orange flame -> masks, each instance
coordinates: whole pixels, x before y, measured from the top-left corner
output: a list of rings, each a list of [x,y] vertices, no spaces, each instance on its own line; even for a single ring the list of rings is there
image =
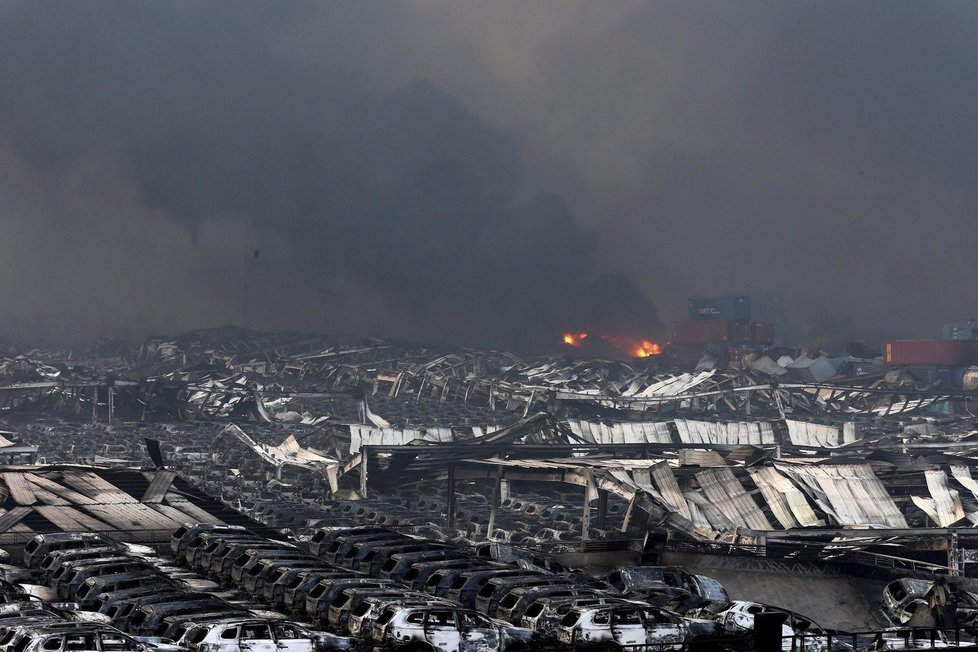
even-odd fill
[[[584,332],[578,333],[572,333],[568,332],[563,334],[563,343],[567,345],[579,348],[584,340],[588,337],[588,333]]]
[[[632,350],[632,354],[636,357],[641,358],[658,355],[661,355],[662,349],[660,345],[649,340],[643,340]]]
[[[662,354],[662,347],[657,343],[651,340],[638,340],[607,335],[600,335],[601,339],[606,341],[623,352],[633,357],[644,358]],[[565,332],[562,337],[562,341],[565,345],[580,348],[583,342],[588,336],[588,332]]]
[[[604,339],[623,352],[633,357],[640,358],[661,355],[662,351],[662,347],[658,344],[648,339],[639,341],[629,338],[623,338],[612,336],[602,335],[602,339]]]

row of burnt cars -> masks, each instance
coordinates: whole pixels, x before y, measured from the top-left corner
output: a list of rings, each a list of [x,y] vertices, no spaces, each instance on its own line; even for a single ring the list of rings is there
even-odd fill
[[[180,651],[235,652],[312,652],[317,649],[344,648],[346,640],[312,630],[266,609],[263,604],[240,599],[232,593],[221,591],[219,586],[157,554],[151,547],[111,542],[93,533],[55,533],[35,536],[24,548],[23,560],[34,582],[28,598],[36,605],[62,616],[63,623],[25,612],[21,618],[0,618],[0,650],[19,652],[67,652],[71,650],[90,652]]]
[[[350,646],[362,649],[455,650],[500,650],[561,648],[622,649],[750,649],[753,645],[753,623],[756,613],[779,612],[788,616],[783,631],[804,649],[827,649],[828,637],[808,619],[756,603],[729,600],[725,589],[715,580],[670,567],[623,568],[599,578],[566,569],[550,559],[527,550],[490,544],[479,546],[424,539],[380,527],[322,528],[301,545],[265,539],[239,529],[201,525],[183,527],[174,536],[172,552],[192,569],[295,618],[313,622],[319,628],[350,639]]]
[[[617,569],[599,577],[565,569],[549,558],[527,550],[490,544],[477,547],[418,538],[380,527],[320,529],[307,541],[273,540],[236,527],[189,523],[174,532],[170,546],[174,559],[164,559],[146,547],[114,544],[92,534],[39,535],[26,546],[23,559],[35,581],[49,588],[11,589],[9,605],[0,603],[0,649],[18,652],[84,650],[186,650],[196,652],[303,652],[340,649],[466,652],[566,648],[611,650],[752,649],[755,617],[767,613],[783,614],[784,650],[851,650],[844,636],[833,637],[802,616],[757,603],[731,600],[718,581],[673,567],[647,566]]]

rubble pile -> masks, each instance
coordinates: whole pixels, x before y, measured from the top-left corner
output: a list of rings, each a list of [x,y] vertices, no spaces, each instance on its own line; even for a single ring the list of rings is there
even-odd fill
[[[750,413],[839,414],[887,415],[916,412],[961,396],[961,392],[915,380],[910,374],[883,373],[874,361],[788,355],[785,349],[745,357],[735,367],[678,371],[654,355],[632,363],[610,360],[584,360],[568,356],[524,360],[499,351],[447,350],[374,340],[354,341],[292,333],[265,334],[232,327],[195,332],[173,339],[152,338],[125,357],[34,352],[5,360],[0,367],[0,415],[33,410],[103,420],[239,420],[317,425],[327,422],[362,422],[376,425],[481,427],[506,425],[518,417],[541,411],[559,414],[612,414],[621,419],[653,414],[717,415]]]

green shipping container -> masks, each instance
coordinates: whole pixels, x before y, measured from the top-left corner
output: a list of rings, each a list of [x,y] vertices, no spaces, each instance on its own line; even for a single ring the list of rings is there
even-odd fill
[[[949,341],[956,341],[971,340],[975,339],[974,334],[974,328],[966,324],[945,324],[942,330],[942,339]]]

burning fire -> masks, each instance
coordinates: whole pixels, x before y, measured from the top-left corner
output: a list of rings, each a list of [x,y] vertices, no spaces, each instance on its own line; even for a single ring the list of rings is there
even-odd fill
[[[661,355],[662,351],[662,347],[658,344],[650,340],[644,340],[638,341],[630,339],[625,339],[613,336],[601,335],[600,337],[628,355],[638,358]],[[577,348],[581,347],[583,341],[588,337],[588,333],[584,332],[575,333],[571,332],[565,332],[562,339],[564,344]]]
[[[584,332],[578,333],[568,333],[563,334],[563,342],[568,345],[576,348],[580,347],[584,339],[588,338],[588,333]]]
[[[662,350],[660,345],[649,340],[643,340],[630,352],[636,357],[642,358],[661,354]]]

